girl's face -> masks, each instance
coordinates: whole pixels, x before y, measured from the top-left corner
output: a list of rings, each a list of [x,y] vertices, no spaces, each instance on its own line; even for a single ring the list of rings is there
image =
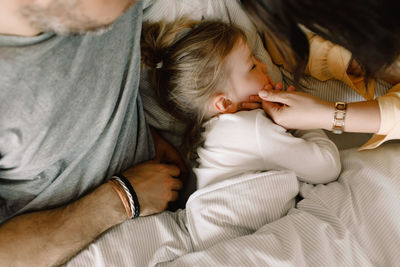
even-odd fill
[[[233,103],[238,104],[244,101],[248,101],[250,95],[257,95],[260,89],[264,89],[265,85],[273,83],[271,79],[266,73],[266,65],[254,57],[250,49],[245,41],[239,40],[230,53],[227,58],[227,67],[230,72],[228,84],[231,90],[227,91],[227,95]]]

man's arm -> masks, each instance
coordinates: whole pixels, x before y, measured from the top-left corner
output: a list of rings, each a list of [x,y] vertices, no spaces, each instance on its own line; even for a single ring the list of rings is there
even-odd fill
[[[118,195],[108,183],[99,186],[96,190],[82,198],[65,206],[54,209],[30,213],[17,216],[0,226],[0,266],[49,266],[58,265],[63,263],[82,249],[103,232],[113,226],[122,223],[127,217],[124,207]],[[135,166],[124,172],[136,191],[141,207],[141,217],[163,211],[167,207],[168,202],[176,200],[178,196],[177,192],[182,186],[182,182],[176,178],[181,172],[176,166],[157,163],[152,160]]]
[[[85,246],[96,238],[100,234],[109,228],[126,220],[126,214],[122,203],[117,195],[109,184],[104,184],[90,194],[68,205],[60,207],[55,209],[24,214],[16,217],[3,224],[0,228],[0,266],[51,266],[60,264],[64,262],[79,251]]]

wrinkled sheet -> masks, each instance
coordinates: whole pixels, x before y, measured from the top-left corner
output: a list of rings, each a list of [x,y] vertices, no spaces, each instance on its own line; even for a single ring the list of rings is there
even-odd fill
[[[400,260],[400,163],[400,144],[387,144],[375,150],[359,152],[355,149],[341,150],[342,172],[337,182],[315,186],[299,183],[293,173],[286,171],[273,171],[238,177],[195,192],[187,200],[187,209],[131,220],[111,229],[68,262],[65,266],[325,266],[396,266]],[[183,14],[189,14],[195,18],[219,18],[237,23],[249,24],[233,0],[147,0],[148,4],[155,3],[165,8],[149,9],[146,18],[154,20],[165,18],[171,20]],[[160,109],[152,97],[151,88],[144,72],[141,93],[146,110],[148,122],[174,144],[179,143],[179,126]],[[328,101],[361,101],[361,97],[344,84],[334,80],[321,82],[307,76],[296,90],[305,91]],[[330,136],[341,149],[358,146],[368,139],[369,135],[343,134]],[[378,81],[376,91],[377,96],[384,94],[390,86]],[[291,75],[282,70],[284,85],[292,84]],[[260,40],[251,38],[255,50],[260,49]],[[295,204],[295,195],[302,194],[303,200]],[[271,60],[266,53],[264,61]],[[272,65],[270,70],[276,72],[276,68]],[[263,54],[255,53],[262,58]]]
[[[198,191],[189,199],[187,209],[131,220],[111,229],[70,261],[66,266],[322,266],[396,266],[400,261],[400,162],[400,144],[387,144],[375,150],[359,152],[354,149],[345,150],[341,152],[343,170],[337,182],[317,186],[296,183],[291,172],[265,172],[236,178],[213,188],[207,188]],[[297,189],[304,198],[294,208],[292,200]]]

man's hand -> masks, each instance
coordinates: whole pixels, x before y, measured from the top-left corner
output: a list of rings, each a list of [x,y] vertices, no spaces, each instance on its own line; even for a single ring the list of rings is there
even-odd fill
[[[164,211],[167,207],[169,202],[175,201],[178,197],[178,192],[176,192],[182,188],[182,182],[177,178],[180,174],[180,169],[174,165],[163,164],[156,161],[149,161],[138,165],[137,165],[125,171],[123,174],[131,183],[137,195],[140,206],[140,216],[145,216],[150,215]]]
[[[155,129],[151,128],[151,132],[156,152],[156,156],[155,160],[156,160],[162,163],[169,164],[173,164],[179,167],[181,173],[180,177],[183,182],[186,178],[187,174],[187,169],[178,151],[158,134]]]
[[[104,183],[89,194],[67,205],[52,209],[19,215],[0,225],[0,266],[57,266],[63,263],[86,246],[107,229],[126,220],[126,213],[121,201],[109,183]],[[141,208],[140,217],[164,211],[169,202],[176,200],[178,196],[177,190],[181,189],[183,183],[177,177],[181,174],[181,170],[174,165],[163,164],[158,161],[149,161],[130,168],[123,173],[130,181],[136,192]],[[157,139],[154,143],[159,144],[156,148],[158,156],[162,161],[179,163],[179,160],[168,144]]]
[[[151,130],[156,152],[156,156],[155,160],[146,162],[132,167],[124,172],[123,175],[129,179],[138,197],[138,200],[141,207],[140,216],[146,216],[164,211],[167,207],[169,202],[172,202],[178,199],[178,192],[182,187],[182,181],[177,177],[181,177],[182,180],[186,179],[187,170],[183,161],[178,152],[153,129]]]

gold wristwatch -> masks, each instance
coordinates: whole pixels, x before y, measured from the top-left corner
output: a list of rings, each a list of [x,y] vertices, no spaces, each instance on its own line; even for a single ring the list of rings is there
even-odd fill
[[[346,113],[347,104],[344,102],[336,102],[335,105],[335,110],[333,124],[332,128],[332,132],[335,134],[342,134],[344,130],[344,128]]]

